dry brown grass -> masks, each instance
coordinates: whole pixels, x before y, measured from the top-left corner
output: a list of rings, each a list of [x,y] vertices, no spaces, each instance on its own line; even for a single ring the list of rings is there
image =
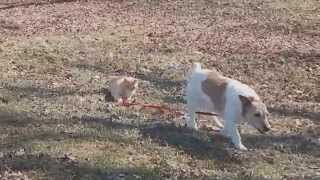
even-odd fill
[[[35,4],[31,1],[7,1],[0,5],[0,178],[15,179],[173,179],[316,179],[320,177],[319,145],[315,140],[318,136],[320,104],[319,86],[320,72],[320,3],[316,0],[284,0],[170,1],[73,1],[62,3],[39,1]],[[239,152],[225,139],[205,129],[195,132],[185,129],[181,120],[134,108],[117,107],[105,101],[104,88],[110,74],[128,74],[141,79],[141,87],[138,93],[138,100],[151,103],[161,103],[183,109],[185,103],[183,97],[185,84],[184,74],[193,61],[199,61],[209,68],[214,67],[226,75],[245,82],[254,87],[266,102],[270,111],[273,130],[270,134],[262,135],[245,126],[243,133],[244,143],[252,150],[248,152]]]

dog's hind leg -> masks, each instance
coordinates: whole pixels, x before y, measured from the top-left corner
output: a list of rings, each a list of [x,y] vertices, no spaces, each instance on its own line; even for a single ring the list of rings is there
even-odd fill
[[[198,130],[197,119],[198,118],[197,115],[197,104],[194,102],[197,102],[195,97],[196,96],[187,95],[187,104],[188,116],[190,116],[186,118],[186,123],[187,127],[193,129]],[[191,89],[190,91],[192,92]],[[188,92],[187,94],[189,94]]]
[[[214,122],[219,128],[223,129],[224,127],[224,126],[220,121],[218,117],[214,116],[213,119]]]
[[[197,119],[197,115],[195,111],[190,108],[189,109],[189,116],[190,117],[186,118],[186,121],[187,127],[197,130],[198,130]]]

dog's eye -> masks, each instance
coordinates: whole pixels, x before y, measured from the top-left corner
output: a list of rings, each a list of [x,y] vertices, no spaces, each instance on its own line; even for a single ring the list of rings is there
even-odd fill
[[[254,113],[254,116],[257,117],[261,117],[261,114],[259,113]]]

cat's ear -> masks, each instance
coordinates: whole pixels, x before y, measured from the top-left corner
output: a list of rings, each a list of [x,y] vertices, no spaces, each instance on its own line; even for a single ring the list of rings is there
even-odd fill
[[[138,79],[133,79],[132,82],[135,86],[138,85]]]

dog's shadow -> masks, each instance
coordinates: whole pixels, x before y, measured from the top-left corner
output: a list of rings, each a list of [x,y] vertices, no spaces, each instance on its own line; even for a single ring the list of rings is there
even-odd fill
[[[227,139],[223,137],[214,135],[214,137],[207,132],[203,131],[195,131],[182,126],[178,127],[173,124],[168,124],[158,123],[148,127],[143,128],[142,131],[143,136],[149,137],[159,144],[166,146],[166,145],[174,147],[183,151],[199,159],[213,159],[217,160],[226,161],[231,160],[230,154],[225,148],[231,145]]]
[[[173,124],[168,124],[158,123],[151,126],[143,128],[142,131],[143,136],[149,137],[158,143],[165,146],[167,145],[181,150],[197,159],[204,160],[212,159],[223,163],[240,164],[247,160],[244,158],[235,158],[235,152],[239,152],[232,144],[230,140],[215,133],[211,133],[207,131],[199,130],[201,131],[194,131],[184,127],[178,127]],[[243,142],[251,151],[245,152],[243,157],[254,158],[250,156],[261,151],[277,151],[282,153],[307,154],[316,157],[320,157],[320,154],[318,150],[320,146],[310,143],[305,137],[298,135],[286,136],[251,134],[242,134]]]

